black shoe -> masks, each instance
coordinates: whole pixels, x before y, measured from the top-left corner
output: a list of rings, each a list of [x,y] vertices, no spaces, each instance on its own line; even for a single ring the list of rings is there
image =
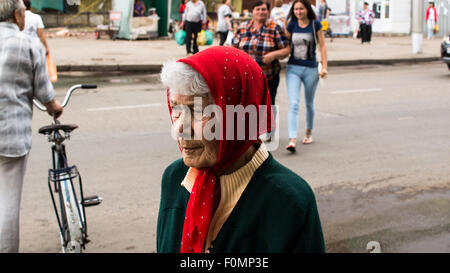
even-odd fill
[[[287,147],[286,145],[286,150],[290,151],[291,153],[295,153],[296,151],[296,144],[294,142],[290,141],[288,145]]]

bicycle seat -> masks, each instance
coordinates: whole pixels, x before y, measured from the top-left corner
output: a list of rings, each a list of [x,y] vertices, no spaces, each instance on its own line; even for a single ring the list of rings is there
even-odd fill
[[[50,134],[55,131],[61,130],[69,133],[79,127],[75,124],[53,124],[55,125],[50,125],[41,127],[38,132],[45,135]]]

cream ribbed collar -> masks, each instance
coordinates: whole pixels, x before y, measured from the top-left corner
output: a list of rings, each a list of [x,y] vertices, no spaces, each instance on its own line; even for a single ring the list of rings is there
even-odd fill
[[[220,178],[221,198],[218,206],[211,221],[206,241],[206,245],[205,249],[207,249],[211,246],[211,242],[215,239],[222,226],[232,211],[251,179],[255,171],[261,166],[264,161],[268,158],[269,154],[263,142],[249,162],[241,168],[230,174],[221,176]],[[183,186],[190,192],[191,191],[198,173],[198,169],[190,168],[181,184]]]
[[[245,173],[250,172],[252,175],[260,165],[267,159],[269,155],[266,146],[262,142],[259,148],[254,155],[250,161],[245,165],[231,174],[221,176],[219,181],[232,181],[233,184],[237,183],[242,179],[240,179]],[[189,168],[187,173],[181,184],[190,193],[192,190],[196,177],[198,173],[198,169],[194,168]]]

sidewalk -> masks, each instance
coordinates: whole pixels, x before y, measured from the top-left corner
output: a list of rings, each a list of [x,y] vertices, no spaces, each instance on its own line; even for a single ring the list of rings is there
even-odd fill
[[[177,59],[185,57],[185,47],[177,45],[175,40],[146,40],[130,41],[118,40],[114,41],[104,38],[97,40],[93,37],[65,37],[63,38],[48,38],[52,59],[57,64],[59,72],[70,71],[94,71],[101,72],[124,71],[144,71],[150,73],[159,73],[162,63],[171,59]],[[411,54],[411,36],[403,37],[374,37],[371,45],[366,44],[362,45],[359,40],[351,38],[337,38],[332,42],[326,37],[329,66],[371,64],[388,64],[426,62],[440,60],[440,48],[441,38],[436,38],[432,40],[423,39],[423,53],[417,55]],[[218,45],[218,41],[214,39],[214,45]],[[201,46],[200,50],[207,48],[207,46]],[[288,60],[284,59],[282,64]]]

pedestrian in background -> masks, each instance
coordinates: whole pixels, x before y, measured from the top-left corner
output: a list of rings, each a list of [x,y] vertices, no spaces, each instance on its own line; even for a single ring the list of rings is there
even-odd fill
[[[286,15],[286,19],[287,19],[287,15],[288,15],[290,10],[292,6],[293,1],[291,1],[293,0],[289,1],[289,3],[283,3],[283,5],[282,6],[284,10]],[[288,23],[287,21],[286,23]]]
[[[136,0],[135,3],[134,7],[134,11],[133,16],[136,17],[141,17],[145,16],[146,7],[144,2],[141,0]]]
[[[296,151],[298,124],[298,114],[300,99],[301,86],[303,83],[306,111],[306,129],[302,144],[308,144],[313,143],[312,132],[314,121],[315,108],[314,107],[314,100],[319,78],[328,76],[327,65],[327,55],[324,36],[320,21],[316,20],[316,15],[309,1],[310,0],[295,0],[292,6],[288,18],[289,23],[286,29],[286,35],[291,43],[284,49],[267,54],[264,59],[265,64],[275,59],[280,59],[290,54],[287,67],[286,79],[289,101],[288,128],[289,132],[289,143],[285,148],[292,153]],[[318,72],[318,64],[316,54],[317,43],[319,42],[322,61],[321,62],[322,66]]]
[[[433,39],[434,35],[435,27],[437,23],[437,12],[433,2],[429,1],[429,6],[426,11],[426,16],[425,20],[427,24],[427,35],[428,39]]]
[[[360,28],[359,30],[361,38],[361,42],[362,44],[367,43],[371,44],[372,29],[372,25],[374,21],[375,17],[375,15],[373,11],[369,9],[369,5],[368,2],[364,2],[364,5],[363,10],[358,12],[356,18],[358,20]]]
[[[283,1],[281,0],[276,0],[275,2],[275,6],[272,8],[270,18],[274,21],[281,27],[284,29],[285,27],[286,20],[287,14],[285,10],[285,8],[283,8]]]
[[[238,28],[235,36],[233,40],[233,46],[238,48],[250,55],[260,66],[263,70],[268,80],[270,95],[272,100],[272,104],[275,105],[275,100],[280,79],[280,73],[281,67],[278,59],[274,59],[267,63],[263,63],[263,56],[270,52],[285,48],[288,44],[288,40],[282,28],[272,20],[269,17],[270,6],[267,2],[257,1],[252,6],[252,19],[241,24]]]
[[[216,28],[216,32],[219,33],[220,39],[220,41],[219,46],[223,46],[227,38],[228,34],[229,31],[233,31],[232,22],[232,11],[230,7],[231,3],[231,0],[222,0],[222,4],[219,8],[217,13],[218,19],[217,27]]]
[[[189,0],[182,0],[179,7],[180,18],[182,18],[185,11],[186,5],[188,1]]]
[[[204,4],[201,0],[191,0],[186,4],[186,8],[182,20],[181,27],[185,30],[186,34],[185,39],[186,48],[186,52],[188,56],[196,53],[199,51],[197,41],[198,34],[202,29],[206,27],[207,19],[207,13],[206,8]]]
[[[331,28],[329,22],[329,16],[331,12],[331,9],[327,3],[327,1],[325,0],[320,0],[320,4],[318,10],[318,19],[322,24],[323,29],[325,34],[329,36],[332,39],[330,40],[332,43],[333,39],[333,36]]]
[[[19,226],[21,194],[28,156],[31,147],[32,129],[33,97],[45,105],[49,114],[54,114],[57,118],[63,110],[59,103],[54,99],[55,93],[48,75],[45,57],[41,52],[40,42],[21,32],[24,28],[25,22],[25,12],[26,8],[22,0],[0,0],[0,54],[1,58],[0,67],[0,180],[0,252],[19,252]]]
[[[24,0],[24,3],[26,7],[25,16],[25,26],[23,32],[29,35],[34,38],[39,38],[45,50],[45,55],[49,55],[50,51],[47,43],[45,34],[44,29],[44,25],[41,16],[30,11],[31,7],[31,1],[29,0]]]

